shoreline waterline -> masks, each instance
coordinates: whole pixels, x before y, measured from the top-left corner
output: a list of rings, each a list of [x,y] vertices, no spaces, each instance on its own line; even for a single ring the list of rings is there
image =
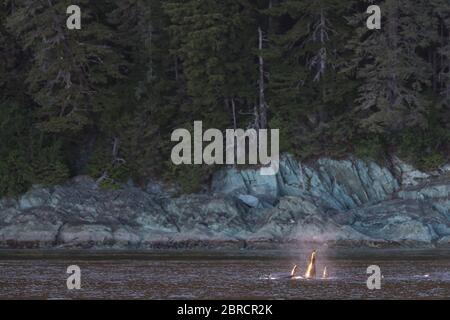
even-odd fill
[[[295,263],[299,266],[299,276],[305,272],[310,247],[294,250],[267,250],[256,249],[236,250],[154,250],[112,251],[28,250],[10,251],[0,250],[0,299],[194,299],[402,299],[441,299],[450,297],[450,249],[427,250],[421,249],[343,249],[317,248],[317,269],[319,273],[327,266],[328,279],[273,279],[269,275],[289,272]],[[368,290],[366,283],[368,275],[366,271],[369,265],[379,265],[383,276],[381,290]],[[67,267],[77,265],[81,270],[81,290],[68,290],[66,284],[68,276]]]

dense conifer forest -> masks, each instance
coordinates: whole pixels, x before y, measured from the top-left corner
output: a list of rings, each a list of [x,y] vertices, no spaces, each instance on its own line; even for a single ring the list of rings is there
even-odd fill
[[[201,120],[208,128],[280,128],[280,151],[289,152],[302,160],[326,156],[339,158],[350,155],[384,161],[393,153],[425,170],[435,169],[450,159],[450,2],[446,0],[384,0],[374,1],[352,0],[138,0],[2,0],[0,8],[0,196],[11,196],[24,192],[33,184],[54,185],[78,174],[87,174],[99,180],[106,187],[114,187],[128,180],[142,186],[151,178],[177,181],[188,191],[194,190],[216,169],[211,166],[174,166],[170,160],[172,130],[179,128],[192,128],[194,120]],[[66,29],[67,6],[78,4],[82,10],[82,30]],[[368,30],[366,8],[371,4],[380,5],[382,12],[381,30]]]

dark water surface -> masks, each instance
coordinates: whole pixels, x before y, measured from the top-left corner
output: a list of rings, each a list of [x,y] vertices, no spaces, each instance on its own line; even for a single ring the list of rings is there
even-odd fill
[[[217,251],[98,252],[54,251],[0,251],[0,299],[216,299],[395,299],[450,299],[450,250],[382,250],[378,249],[364,250],[319,250],[317,265],[319,274],[326,265],[330,278],[313,280],[268,279],[269,274],[289,272],[294,263],[299,265],[302,274],[306,268],[309,251],[255,250]],[[383,275],[380,290],[369,290],[366,285],[367,275],[366,270],[369,265],[379,265]],[[66,270],[69,265],[78,265],[81,269],[81,290],[69,291],[66,285],[67,275]]]

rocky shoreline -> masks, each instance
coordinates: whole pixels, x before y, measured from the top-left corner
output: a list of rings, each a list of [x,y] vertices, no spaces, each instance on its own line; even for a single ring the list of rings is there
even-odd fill
[[[198,194],[183,194],[158,182],[151,182],[145,190],[128,185],[116,190],[101,190],[90,177],[80,176],[62,185],[46,188],[36,186],[18,199],[0,199],[0,248],[7,249],[25,248],[36,249],[60,248],[103,249],[215,248],[220,247],[245,248],[271,247],[280,245],[313,243],[330,246],[407,247],[445,247],[450,245],[450,166],[445,166],[435,172],[427,173],[418,171],[394,157],[388,168],[372,162],[358,159],[335,160],[324,158],[308,164],[299,163],[287,154],[281,160],[279,173],[275,176],[261,176],[256,169],[238,170],[230,167],[216,173],[208,190]]]

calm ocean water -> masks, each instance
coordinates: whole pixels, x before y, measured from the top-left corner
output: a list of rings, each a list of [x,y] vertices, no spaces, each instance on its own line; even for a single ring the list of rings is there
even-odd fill
[[[256,250],[216,251],[186,251],[130,252],[4,251],[0,251],[0,299],[209,299],[416,299],[450,299],[450,250],[345,250],[319,249],[317,264],[319,274],[326,265],[330,278],[313,280],[270,279],[269,274],[288,273],[293,265],[297,263],[303,273],[306,267],[309,251]],[[383,275],[380,290],[369,290],[366,285],[367,275],[366,270],[369,265],[379,265]],[[69,265],[78,265],[81,269],[81,290],[67,290],[66,282],[68,275],[66,271]]]

